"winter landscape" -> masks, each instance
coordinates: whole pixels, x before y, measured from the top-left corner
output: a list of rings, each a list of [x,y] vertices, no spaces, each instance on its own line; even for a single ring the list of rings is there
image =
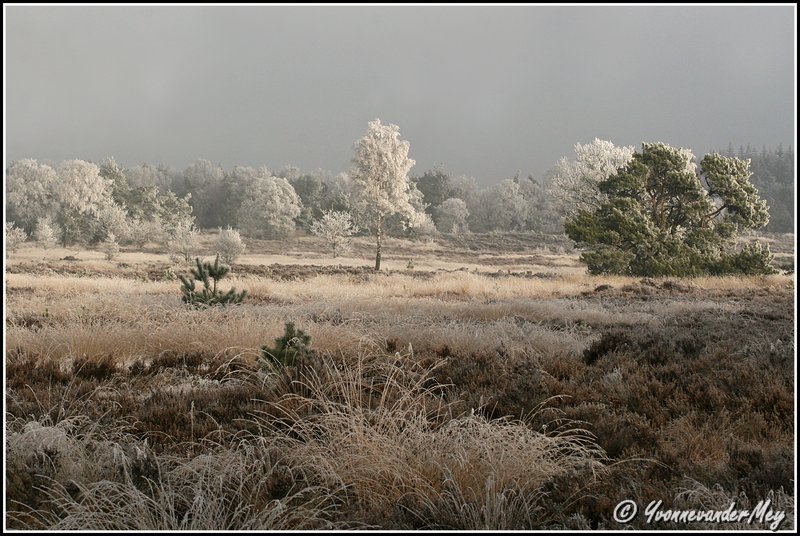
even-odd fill
[[[441,7],[49,7],[3,6],[6,36],[5,251],[5,528],[15,530],[673,530],[791,530],[795,525],[795,233],[794,7]],[[633,32],[642,52],[630,52],[618,38],[592,42],[598,19],[622,30],[653,24]],[[697,37],[707,16],[720,17],[722,32],[708,43]],[[737,72],[757,56],[759,83]],[[598,77],[612,89],[575,90]],[[655,66],[646,50],[661,49],[665,61]],[[554,39],[559,48],[546,56],[538,46]],[[693,80],[692,107],[684,101],[686,80]],[[621,54],[610,75],[606,53]],[[670,28],[677,19],[687,24],[677,37]],[[481,30],[486,42],[473,44],[470,32]],[[384,36],[387,48],[363,44]],[[522,34],[529,26],[553,36]]]

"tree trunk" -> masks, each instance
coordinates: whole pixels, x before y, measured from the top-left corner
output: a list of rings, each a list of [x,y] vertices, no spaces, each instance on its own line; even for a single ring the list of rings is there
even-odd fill
[[[377,223],[377,246],[375,266],[375,271],[380,271],[381,257],[382,235],[382,217],[379,216]]]

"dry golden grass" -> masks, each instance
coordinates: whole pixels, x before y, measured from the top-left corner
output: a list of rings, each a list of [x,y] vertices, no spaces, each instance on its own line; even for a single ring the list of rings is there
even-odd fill
[[[275,300],[281,302],[299,302],[312,300],[381,299],[393,297],[412,298],[430,297],[439,300],[494,300],[575,296],[604,284],[619,287],[638,284],[641,278],[614,276],[569,275],[550,279],[533,279],[514,277],[500,278],[466,272],[439,273],[430,280],[421,280],[408,275],[392,274],[375,274],[366,280],[355,280],[346,276],[318,276],[306,281],[278,281],[253,276],[239,277],[233,276],[225,281],[224,288],[247,286],[250,295],[257,300]],[[175,281],[146,282],[111,277],[46,276],[6,273],[6,287],[11,290],[22,290],[66,296],[77,293],[168,294],[179,296],[178,285]],[[794,285],[794,277],[786,275],[751,277],[704,277],[684,280],[680,283],[699,290],[734,290],[766,288],[786,288]]]
[[[577,430],[546,435],[532,430],[523,423],[511,420],[490,421],[476,415],[457,416],[441,397],[442,386],[431,382],[431,373],[437,366],[421,367],[407,353],[389,361],[379,355],[361,353],[355,362],[345,367],[328,358],[305,370],[296,382],[297,394],[290,394],[273,404],[262,420],[263,436],[278,437],[291,458],[320,468],[347,491],[348,501],[357,507],[365,524],[409,515],[425,525],[442,523],[432,518],[431,506],[452,501],[454,492],[464,508],[471,506],[482,512],[491,507],[497,496],[485,494],[488,482],[496,492],[516,491],[528,503],[534,502],[545,482],[557,476],[579,471],[589,478],[602,471],[603,454],[587,435]],[[493,521],[491,517],[483,527],[478,520],[460,520],[455,528],[487,528]],[[508,519],[510,525],[493,528],[525,528],[526,519]]]
[[[46,358],[68,361],[79,356],[97,360],[110,355],[121,365],[167,351],[215,354],[231,349],[253,352],[282,333],[283,322],[288,318],[302,323],[321,350],[335,352],[365,343],[394,339],[419,349],[432,349],[445,344],[455,351],[491,350],[500,344],[510,351],[537,354],[559,349],[575,354],[586,342],[586,326],[658,323],[663,316],[712,309],[723,315],[736,313],[738,306],[716,300],[684,300],[680,296],[620,306],[613,299],[588,301],[577,299],[603,283],[619,288],[638,285],[638,278],[569,276],[552,279],[498,278],[465,272],[441,273],[426,281],[402,274],[376,274],[363,281],[344,275],[317,276],[305,281],[279,281],[253,276],[231,279],[222,286],[249,290],[247,305],[227,309],[193,310],[181,307],[177,281],[149,282],[107,277],[45,276],[6,274],[8,294],[7,345]],[[793,282],[789,275],[758,278],[702,278],[689,282],[690,290],[711,291],[784,288]]]
[[[42,496],[39,506],[11,502],[8,514],[10,526],[51,530],[193,530],[271,530],[336,528],[331,518],[337,507],[337,490],[320,488],[295,477],[305,472],[313,474],[315,467],[297,465],[289,466],[263,441],[240,441],[225,445],[206,444],[198,445],[205,453],[190,459],[154,454],[146,444],[131,434],[110,428],[101,429],[83,419],[71,418],[54,423],[28,422],[20,432],[12,431],[7,438],[9,466],[23,474],[44,462],[50,466],[44,472],[40,489]]]

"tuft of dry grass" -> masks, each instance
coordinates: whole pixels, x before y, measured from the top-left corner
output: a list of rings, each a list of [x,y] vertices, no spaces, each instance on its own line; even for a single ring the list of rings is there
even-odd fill
[[[399,353],[393,361],[363,354],[353,365],[344,366],[327,358],[302,373],[295,390],[272,405],[263,422],[266,436],[281,432],[290,454],[324,469],[347,490],[349,504],[357,507],[358,520],[370,524],[391,520],[402,526],[472,528],[497,520],[499,504],[528,505],[538,502],[547,481],[572,472],[593,479],[602,469],[603,452],[580,430],[548,434],[532,430],[522,422],[511,419],[490,420],[475,414],[457,415],[442,397],[447,387],[432,381],[432,373],[440,364],[424,366]],[[527,528],[541,527],[542,519],[531,519],[519,511],[508,519],[510,525],[521,523]],[[464,508],[473,508],[477,514],[458,523],[452,513],[454,501],[462,501]]]
[[[337,491],[308,484],[313,468],[286,465],[269,445],[258,441],[241,441],[232,445],[203,445],[203,453],[190,459],[162,455],[156,456],[143,444],[126,435],[127,445],[109,440],[105,435],[82,437],[70,433],[72,424],[62,422],[50,427],[26,426],[24,431],[9,438],[9,460],[14,466],[15,477],[39,471],[34,464],[47,464],[51,476],[34,473],[39,494],[35,503],[14,501],[14,507],[7,513],[11,527],[53,530],[300,530],[336,528],[337,524],[331,521],[339,505]]]

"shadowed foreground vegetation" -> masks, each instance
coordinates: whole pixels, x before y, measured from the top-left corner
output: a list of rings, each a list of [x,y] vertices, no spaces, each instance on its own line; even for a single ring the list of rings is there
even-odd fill
[[[243,305],[199,310],[182,305],[176,276],[153,264],[26,262],[13,263],[7,275],[6,509],[8,527],[45,529],[271,529],[374,528],[397,529],[620,529],[611,514],[619,500],[634,499],[642,508],[653,499],[675,508],[747,508],[768,497],[788,515],[781,528],[794,526],[793,280],[789,277],[669,279],[590,277],[568,273],[397,271],[377,274],[354,267],[301,267],[289,278],[285,269],[235,264],[223,286],[249,290]],[[311,351],[283,366],[260,362],[261,348],[280,338],[289,320],[311,337]],[[641,515],[629,525],[639,529],[688,528],[664,523],[650,526]],[[697,525],[693,528],[757,528],[749,525]]]

